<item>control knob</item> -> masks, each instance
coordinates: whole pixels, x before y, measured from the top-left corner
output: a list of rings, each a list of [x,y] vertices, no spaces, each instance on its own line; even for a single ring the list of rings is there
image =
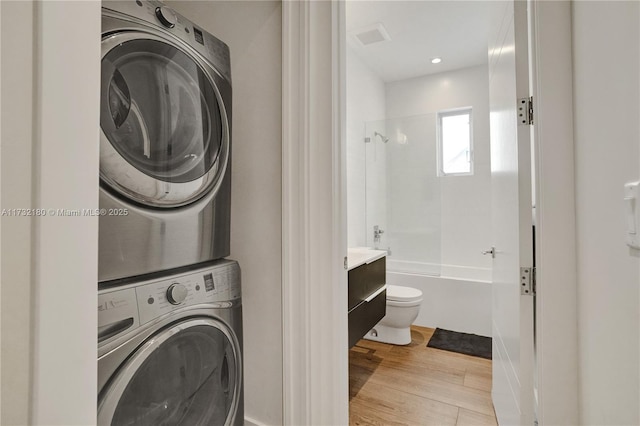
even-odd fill
[[[168,288],[166,293],[168,301],[173,305],[177,305],[183,302],[186,298],[188,293],[188,289],[183,285],[179,283],[174,283]]]
[[[158,19],[165,27],[172,28],[174,27],[177,21],[177,16],[175,12],[169,8],[165,6],[155,8],[155,13]]]

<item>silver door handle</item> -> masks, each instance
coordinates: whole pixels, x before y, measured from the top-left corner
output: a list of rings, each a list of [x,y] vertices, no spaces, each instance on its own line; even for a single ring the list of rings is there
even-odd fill
[[[490,250],[486,250],[482,252],[483,255],[487,255],[490,254],[492,258],[495,258],[495,254],[496,252],[494,247],[490,247],[492,248]]]

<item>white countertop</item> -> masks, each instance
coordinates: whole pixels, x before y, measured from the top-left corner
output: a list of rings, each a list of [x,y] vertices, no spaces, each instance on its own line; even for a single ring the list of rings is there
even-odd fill
[[[381,258],[386,256],[387,252],[384,250],[377,250],[365,247],[353,247],[348,249],[348,258],[347,262],[349,271],[359,266],[370,263]]]

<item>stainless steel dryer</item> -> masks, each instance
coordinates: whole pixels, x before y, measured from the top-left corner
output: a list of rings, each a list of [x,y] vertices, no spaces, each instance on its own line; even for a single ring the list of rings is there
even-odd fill
[[[236,261],[222,260],[197,269],[185,270],[176,274],[98,291],[98,425],[126,426],[195,425],[242,425],[244,421],[243,398],[242,337],[240,273]]]
[[[158,1],[103,1],[102,22],[100,172],[99,282],[145,274],[225,257],[229,255],[230,198],[231,96],[229,51],[228,46]]]

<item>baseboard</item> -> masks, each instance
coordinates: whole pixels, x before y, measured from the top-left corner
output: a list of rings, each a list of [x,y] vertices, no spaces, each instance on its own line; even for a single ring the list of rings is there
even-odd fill
[[[247,426],[266,426],[265,424],[260,422],[256,420],[245,416],[244,421],[244,425]]]

